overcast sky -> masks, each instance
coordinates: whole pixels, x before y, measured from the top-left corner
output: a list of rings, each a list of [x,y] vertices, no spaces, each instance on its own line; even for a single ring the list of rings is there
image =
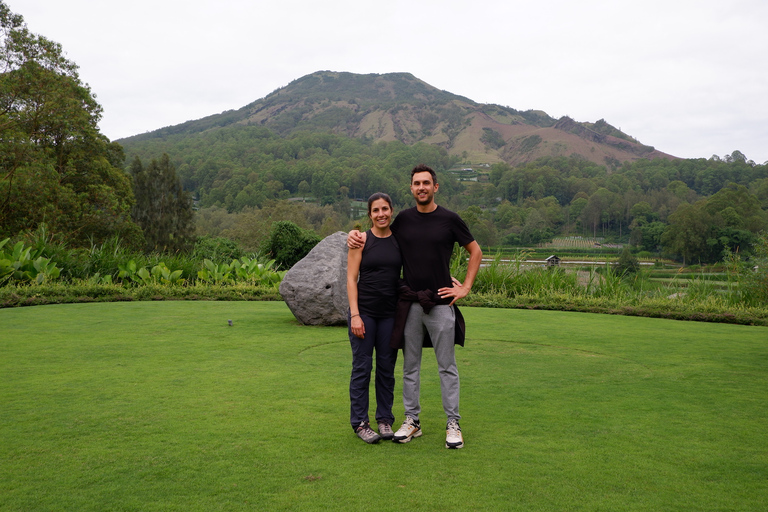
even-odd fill
[[[629,2],[615,0],[483,1],[421,0],[368,2],[364,0],[136,0],[5,0],[13,12],[23,15],[29,29],[61,44],[68,58],[80,66],[81,79],[90,86],[104,110],[100,131],[113,140],[245,106],[298,78],[320,70],[366,73],[408,72],[435,87],[484,103],[495,103],[520,110],[539,109],[556,118],[567,115],[578,121],[594,122],[602,118],[643,143],[684,159],[726,155],[737,149],[759,164],[768,160],[768,0],[649,0]]]

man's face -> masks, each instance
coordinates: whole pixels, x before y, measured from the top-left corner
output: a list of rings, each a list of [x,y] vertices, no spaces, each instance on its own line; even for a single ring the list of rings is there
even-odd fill
[[[413,174],[411,185],[411,192],[419,205],[427,205],[432,203],[434,199],[434,195],[438,188],[438,184],[433,181],[431,173],[426,171]]]

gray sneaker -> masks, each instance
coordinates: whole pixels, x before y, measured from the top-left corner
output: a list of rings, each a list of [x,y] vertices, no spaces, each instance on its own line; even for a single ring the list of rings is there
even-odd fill
[[[453,449],[458,449],[463,448],[464,444],[461,429],[457,420],[452,419],[448,421],[446,429],[446,448]]]
[[[394,437],[394,433],[390,424],[384,423],[383,422],[378,424],[378,429],[380,437],[385,440],[389,440]]]
[[[376,432],[372,430],[367,422],[361,422],[355,431],[358,437],[364,441],[369,444],[374,444],[379,442],[382,438]]]

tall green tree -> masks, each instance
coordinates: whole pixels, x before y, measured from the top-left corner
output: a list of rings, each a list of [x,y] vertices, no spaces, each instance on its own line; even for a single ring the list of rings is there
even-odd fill
[[[657,221],[641,225],[638,229],[637,239],[632,242],[642,250],[657,253],[661,251],[662,245],[662,237],[667,227],[667,224]]]
[[[133,218],[143,231],[147,251],[174,252],[190,249],[194,231],[194,221],[191,197],[183,189],[174,167],[166,153],[158,160],[153,159],[146,168],[137,156],[132,163],[130,169],[133,179],[133,189],[136,201],[132,211]]]
[[[590,226],[593,232],[593,236],[597,236],[598,226],[601,226],[603,234],[613,219],[617,218],[620,211],[619,202],[620,197],[616,193],[612,192],[605,188],[599,188],[589,199],[584,209],[581,214],[584,224]]]
[[[661,237],[661,242],[668,253],[680,255],[684,264],[690,264],[696,262],[706,262],[711,259],[710,248],[707,243],[707,239],[712,238],[714,231],[714,220],[705,207],[705,201],[701,200],[693,205],[684,203],[669,217],[669,225]]]
[[[117,234],[131,244],[140,240],[140,230],[130,219],[130,210],[133,200],[130,181],[121,168],[124,157],[121,147],[100,134],[97,125],[103,111],[88,87],[80,81],[76,64],[66,59],[60,45],[28,30],[22,16],[14,13],[0,0],[0,234],[12,235],[46,225],[49,232],[61,235],[74,244],[82,244],[107,238]]]
[[[719,214],[723,219],[724,224],[731,227],[757,232],[768,229],[768,213],[763,210],[759,199],[756,195],[750,193],[746,186],[730,183],[706,200],[706,210],[714,215]]]

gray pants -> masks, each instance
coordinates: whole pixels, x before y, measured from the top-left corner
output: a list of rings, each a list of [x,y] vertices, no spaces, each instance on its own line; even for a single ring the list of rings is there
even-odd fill
[[[405,326],[403,360],[403,398],[405,415],[418,419],[421,411],[420,402],[420,375],[424,327],[429,333],[434,349],[437,362],[441,386],[442,404],[448,420],[460,420],[459,409],[460,386],[458,370],[456,365],[454,336],[455,326],[455,313],[451,306],[439,305],[432,308],[429,314],[425,314],[421,305],[415,301],[411,306]]]

